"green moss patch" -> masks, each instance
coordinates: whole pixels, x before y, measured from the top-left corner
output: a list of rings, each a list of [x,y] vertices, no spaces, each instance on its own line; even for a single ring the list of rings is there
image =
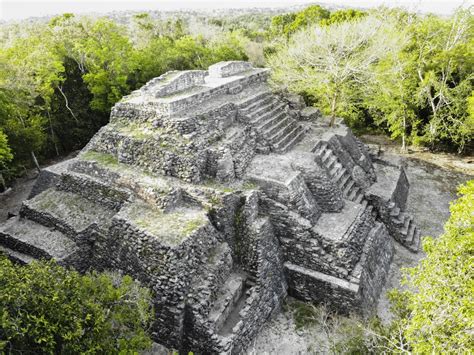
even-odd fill
[[[101,165],[103,165],[109,167],[115,167],[119,166],[118,158],[115,156],[111,154],[98,152],[94,151],[91,150],[84,153],[79,157],[83,159],[83,160],[94,161]]]
[[[204,210],[185,208],[174,211],[170,213],[165,213],[161,210],[141,202],[136,202],[129,206],[126,210],[127,217],[138,227],[157,237],[166,244],[171,245],[178,245],[183,239],[202,226],[208,221]]]

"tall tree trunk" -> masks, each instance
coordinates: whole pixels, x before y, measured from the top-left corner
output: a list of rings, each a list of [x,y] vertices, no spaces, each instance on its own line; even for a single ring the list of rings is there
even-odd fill
[[[403,124],[402,141],[402,151],[405,152],[406,152],[407,148],[406,150],[406,118],[404,115],[403,120]]]
[[[0,172],[0,185],[2,189],[0,190],[2,191],[6,191],[7,188],[5,180],[3,176],[3,174],[4,173]]]
[[[336,117],[337,98],[337,92],[335,92],[332,98],[331,105],[331,116],[330,127],[333,127],[335,123]]]
[[[30,153],[34,164],[39,173],[41,172],[41,169],[38,162],[35,154],[34,151],[31,151]]]
[[[53,127],[50,115],[49,110],[47,112],[50,126],[51,134],[51,136],[53,143],[57,156],[61,155],[60,154],[57,144],[56,139],[57,137],[53,128]]]

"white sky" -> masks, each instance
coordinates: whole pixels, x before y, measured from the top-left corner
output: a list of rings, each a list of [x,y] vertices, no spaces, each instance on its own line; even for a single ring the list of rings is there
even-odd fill
[[[0,20],[7,20],[22,19],[30,17],[59,14],[66,12],[80,13],[95,12],[101,13],[126,10],[166,10],[189,9],[232,8],[272,7],[298,5],[311,3],[311,0],[185,0],[159,0],[153,1],[131,0],[56,0],[0,0]],[[332,4],[356,7],[375,7],[380,5],[395,6],[401,6],[413,11],[430,12],[441,14],[448,14],[460,6],[469,6],[473,4],[474,0],[318,0],[314,1],[323,4]]]

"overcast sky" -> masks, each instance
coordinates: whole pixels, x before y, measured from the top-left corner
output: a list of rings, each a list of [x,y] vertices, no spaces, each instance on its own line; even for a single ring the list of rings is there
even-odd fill
[[[67,12],[79,13],[96,12],[103,13],[112,11],[133,10],[162,10],[191,9],[228,8],[276,7],[306,4],[312,2],[307,0],[182,0],[162,0],[152,1],[130,0],[55,0],[0,0],[0,19],[4,20],[21,19],[36,16],[52,15]],[[461,5],[468,6],[473,4],[474,0],[321,0],[317,3],[335,4],[356,7],[375,7],[380,5],[395,6],[401,6],[413,11],[430,12],[441,14],[448,14]]]

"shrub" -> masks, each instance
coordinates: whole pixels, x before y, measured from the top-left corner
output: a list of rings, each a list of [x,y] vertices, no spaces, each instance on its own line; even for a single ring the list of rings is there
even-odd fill
[[[36,261],[27,266],[17,266],[4,257],[0,256],[0,350],[9,353],[108,353],[128,353],[146,349],[151,346],[151,341],[145,331],[151,319],[152,311],[150,304],[151,293],[127,276],[122,277],[116,274],[90,273],[83,275],[62,267],[51,261]]]

